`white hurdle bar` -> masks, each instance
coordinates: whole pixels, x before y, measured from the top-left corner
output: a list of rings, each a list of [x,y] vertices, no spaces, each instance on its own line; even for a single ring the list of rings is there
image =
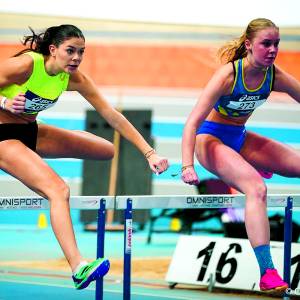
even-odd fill
[[[70,196],[70,208],[75,209],[98,210],[97,219],[97,258],[104,257],[105,227],[106,209],[114,209],[115,205],[115,196]],[[49,209],[49,201],[41,197],[0,197],[0,210],[36,210]],[[96,282],[95,300],[103,300],[103,278],[99,278]]]
[[[123,210],[125,211],[124,216],[124,253],[123,286],[123,300],[130,300],[131,296],[130,284],[131,280],[131,259],[132,237],[133,232],[132,227],[132,211],[136,209],[168,208],[172,209],[176,208],[187,209],[207,209],[230,208],[241,208],[245,207],[245,195],[240,194],[234,195],[230,194],[216,195],[203,195],[174,195],[152,196],[117,196],[116,199],[115,209]],[[286,194],[282,195],[276,194],[267,196],[267,207],[285,208],[284,239],[284,279],[290,286],[291,254],[292,230],[292,213],[293,207],[300,207],[300,194]],[[289,299],[289,295],[285,294],[284,299]]]
[[[50,209],[49,201],[41,197],[32,197],[24,196],[26,197],[19,196],[21,197],[0,197],[0,210],[31,210]],[[107,209],[114,209],[115,205],[115,196],[70,196],[70,209],[82,209],[93,210],[100,209],[101,199],[104,199],[106,203],[105,204]]]

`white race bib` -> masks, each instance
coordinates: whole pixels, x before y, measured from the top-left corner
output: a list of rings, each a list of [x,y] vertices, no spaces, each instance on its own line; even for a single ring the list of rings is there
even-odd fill
[[[46,99],[37,95],[30,91],[28,91],[25,93],[25,97],[26,101],[25,104],[25,108],[24,112],[30,114],[35,114],[51,107],[57,102],[58,98],[53,100],[49,99]]]
[[[235,101],[229,101],[227,108],[243,111],[244,110],[253,110],[260,106],[261,105],[267,100],[265,99],[261,99],[263,100],[251,101],[245,101],[241,102]]]

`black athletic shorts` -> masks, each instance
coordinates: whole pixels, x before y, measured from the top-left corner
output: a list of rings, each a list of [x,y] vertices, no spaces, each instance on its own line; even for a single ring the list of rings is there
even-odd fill
[[[10,123],[0,124],[0,142],[5,140],[14,139],[19,140],[28,147],[34,151],[36,151],[37,138],[38,128],[36,121],[31,123],[25,124],[20,124]]]

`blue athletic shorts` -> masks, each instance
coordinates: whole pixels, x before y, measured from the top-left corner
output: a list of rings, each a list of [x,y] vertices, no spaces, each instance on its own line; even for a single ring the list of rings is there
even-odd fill
[[[224,144],[235,150],[236,152],[240,152],[241,149],[245,141],[246,135],[246,130],[244,125],[240,126],[236,125],[231,125],[213,122],[211,121],[204,121],[204,123],[197,129],[196,134],[210,134],[216,137],[221,140]]]

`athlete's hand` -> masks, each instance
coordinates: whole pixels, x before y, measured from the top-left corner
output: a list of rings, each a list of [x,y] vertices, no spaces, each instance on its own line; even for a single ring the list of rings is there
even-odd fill
[[[183,168],[181,177],[184,182],[191,185],[197,185],[201,182],[200,181],[196,172],[195,171],[193,166],[189,166],[184,168]]]
[[[147,158],[150,168],[155,174],[160,174],[167,170],[168,166],[169,166],[168,161],[166,158],[158,156],[156,153],[154,153],[149,157]]]
[[[25,109],[25,105],[26,99],[24,94],[18,94],[18,95],[13,98],[14,99],[8,100],[6,101],[5,106],[5,110],[7,110],[14,114],[19,114],[23,113]]]

